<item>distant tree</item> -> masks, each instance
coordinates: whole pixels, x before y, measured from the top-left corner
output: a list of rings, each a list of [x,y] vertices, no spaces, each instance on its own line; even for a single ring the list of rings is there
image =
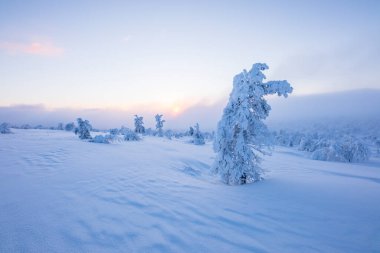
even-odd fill
[[[28,124],[24,124],[20,126],[20,129],[31,129],[32,127]]]
[[[164,134],[163,135],[170,140],[171,140],[175,133],[174,132],[174,131],[169,129],[169,130],[164,131]]]
[[[275,140],[277,145],[291,147],[299,146],[301,141],[304,136],[301,133],[297,132],[289,132],[284,130],[280,130],[279,133],[275,132],[274,133]]]
[[[204,137],[199,128],[199,124],[197,122],[196,125],[194,127],[195,129],[192,136],[193,136],[193,143],[196,145],[201,145],[205,144],[205,142]]]
[[[158,136],[162,137],[163,135],[163,124],[165,121],[166,120],[162,120],[163,115],[161,114],[162,115],[157,114],[155,117],[156,123],[156,128]]]
[[[313,151],[311,155],[311,158],[315,160],[329,161],[333,161],[344,162],[345,159],[344,159],[342,155],[343,155],[341,147],[342,146],[338,143],[333,143],[329,146],[325,147],[321,147]]]
[[[300,142],[299,145],[298,149],[302,151],[313,152],[318,148],[317,143],[318,145],[318,138],[315,137],[317,136],[308,135],[303,137],[302,137]]]
[[[10,124],[4,122],[4,124],[3,122],[0,126],[0,133],[3,134],[8,134],[12,133],[10,129]]]
[[[59,123],[57,127],[57,130],[64,130],[64,127],[63,123]]]
[[[380,154],[380,140],[376,140],[375,143],[377,150],[377,154]]]
[[[194,128],[191,126],[190,125],[189,131],[190,132],[188,132],[190,136],[193,136],[194,132]]]
[[[184,132],[174,132],[174,137],[178,139],[179,138],[183,138],[181,137],[188,136],[189,135],[188,131]]]
[[[148,128],[146,129],[145,130],[145,135],[152,136],[156,135],[155,134],[155,130],[151,129],[153,128]]]
[[[351,137],[346,137],[343,143],[342,148],[343,152],[343,156],[347,162],[361,162],[368,161],[370,157],[370,153],[371,153],[369,148],[365,143],[358,139]]]
[[[134,123],[135,125],[135,132],[138,133],[145,133],[145,127],[142,125],[144,125],[143,121],[143,117],[139,117],[138,115],[135,115]]]
[[[262,179],[262,170],[259,164],[261,159],[258,153],[267,154],[265,148],[269,146],[269,132],[263,121],[269,114],[271,108],[263,97],[267,95],[274,94],[286,97],[292,92],[292,88],[287,81],[276,81],[262,82],[267,77],[261,72],[269,68],[266,64],[258,63],[253,65],[252,69],[248,72],[245,70],[241,73],[235,76],[233,82],[233,89],[230,95],[228,103],[224,110],[222,119],[219,121],[214,145],[214,149],[217,154],[213,168],[214,172],[219,174],[224,182],[228,184],[243,184],[257,181]]]
[[[137,141],[141,140],[141,139],[137,133],[128,128],[124,127],[123,126],[120,130],[120,133],[124,136],[124,140],[127,141]]]
[[[358,139],[354,138],[350,136],[345,136],[342,140],[338,140],[332,143],[332,142],[328,145],[324,145],[319,147],[312,153],[311,158],[315,160],[332,161],[345,162],[349,163],[356,162],[361,162],[368,161],[370,157],[370,150],[368,146],[364,143]]]
[[[112,129],[109,130],[110,134],[111,135],[115,136],[119,134],[120,130],[116,128]]]
[[[91,134],[90,136],[90,131],[92,128],[88,120],[83,120],[80,118],[77,119],[78,124],[78,128],[77,128],[76,132],[79,136],[80,139],[92,139]]]
[[[71,123],[67,123],[65,126],[65,130],[68,131],[73,131],[75,127],[75,126],[74,122],[69,122]]]
[[[90,142],[98,143],[102,143],[107,144],[111,143],[112,139],[112,136],[110,135],[96,135],[95,137],[90,140]]]

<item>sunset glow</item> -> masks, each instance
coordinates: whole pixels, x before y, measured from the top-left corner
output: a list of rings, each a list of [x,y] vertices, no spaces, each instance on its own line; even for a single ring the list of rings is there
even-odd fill
[[[378,14],[379,4],[375,2],[364,4],[352,0],[342,4],[329,1],[309,2],[249,1],[231,2],[207,1],[203,2],[151,1],[147,3],[124,1],[116,3],[86,1],[75,2],[75,8],[69,2],[25,1],[21,4],[3,0],[0,5],[0,71],[1,81],[0,106],[29,105],[42,105],[48,108],[83,109],[100,109],[152,114],[160,112],[178,118],[191,107],[209,106],[227,99],[232,87],[233,76],[244,68],[249,69],[254,62],[265,62],[271,67],[265,74],[271,79],[288,79],[294,88],[293,96],[369,88],[380,88],[379,57],[380,34],[378,30],[380,19]],[[324,18],[319,17],[324,12]]]
[[[173,109],[174,114],[178,114],[181,110],[182,109],[178,106],[174,106]]]
[[[0,252],[125,252],[188,253],[194,252],[237,253],[256,252],[277,253],[310,252],[357,253],[380,252],[380,0],[110,0],[0,0]]]

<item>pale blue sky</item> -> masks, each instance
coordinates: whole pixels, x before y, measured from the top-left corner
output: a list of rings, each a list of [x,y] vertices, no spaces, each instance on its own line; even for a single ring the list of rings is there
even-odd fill
[[[213,103],[227,97],[232,87],[232,78],[244,68],[250,68],[254,62],[266,62],[271,69],[267,72],[268,79],[287,79],[294,87],[295,95],[319,93],[364,88],[380,88],[380,1],[130,1],[36,1],[0,0],[0,106],[20,104],[43,104],[50,108],[111,108],[128,109],[141,107],[177,113],[196,103]]]

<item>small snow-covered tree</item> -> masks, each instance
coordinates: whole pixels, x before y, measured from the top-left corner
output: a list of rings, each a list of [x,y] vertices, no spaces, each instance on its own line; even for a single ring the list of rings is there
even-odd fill
[[[130,129],[126,127],[122,126],[122,127],[119,132],[124,136],[124,140],[127,141],[137,141],[141,140],[141,139],[137,133]]]
[[[114,128],[109,130],[110,134],[110,135],[117,136],[119,134],[120,130],[118,128]]]
[[[83,120],[80,118],[77,119],[78,124],[78,128],[77,128],[76,132],[79,136],[80,139],[92,139],[91,134],[90,136],[90,131],[92,128],[88,120]]]
[[[166,120],[162,120],[163,115],[161,114],[162,115],[156,114],[158,115],[155,115],[156,124],[156,128],[158,136],[162,137],[163,135],[163,124],[165,121]]]
[[[365,143],[358,139],[354,138],[350,136],[346,136],[341,140],[332,142],[328,145],[321,145],[311,154],[311,158],[315,160],[330,161],[347,162],[347,163],[368,161],[370,157],[370,149]]]
[[[365,143],[358,139],[351,137],[346,137],[343,142],[342,149],[343,156],[346,161],[349,162],[361,162],[368,161],[370,157],[370,150],[369,148]]]
[[[312,137],[313,136],[308,135],[301,138],[298,149],[302,151],[314,152],[317,148],[317,140]]]
[[[286,97],[292,92],[292,88],[287,81],[276,81],[262,82],[267,77],[261,72],[269,68],[266,64],[256,63],[249,72],[245,70],[241,73],[235,76],[233,82],[233,89],[230,95],[228,103],[224,110],[222,118],[219,122],[214,143],[214,150],[217,154],[213,167],[214,172],[219,174],[224,182],[228,184],[243,184],[257,181],[262,179],[262,170],[259,164],[261,159],[258,153],[267,154],[265,148],[269,146],[269,138],[270,134],[266,126],[263,121],[269,114],[271,108],[263,97],[267,95],[274,94]]]
[[[145,130],[145,135],[150,136],[154,136],[155,134],[155,130],[151,129],[153,128],[148,128],[146,129]]]
[[[19,127],[21,129],[32,129],[32,127],[28,124],[24,124]]]
[[[99,143],[110,144],[113,139],[113,136],[108,134],[109,135],[97,135],[89,141],[95,143]]]
[[[196,145],[201,145],[205,144],[205,142],[204,137],[199,128],[199,124],[197,122],[196,125],[194,127],[194,131],[192,137],[193,135],[193,143]]]
[[[278,132],[274,132],[274,134],[275,140],[277,145],[289,147],[297,147],[299,146],[302,139],[303,137],[304,139],[304,135],[298,132],[290,132],[285,130],[281,130],[277,133]]]
[[[188,134],[191,136],[193,136],[194,132],[194,129],[191,125],[188,132]]]
[[[0,133],[3,134],[8,134],[12,133],[10,129],[10,124],[4,122],[4,124],[3,122],[0,126]]]
[[[57,130],[64,130],[64,127],[63,123],[59,123],[57,127]]]
[[[311,158],[315,160],[330,161],[335,161],[344,162],[344,158],[342,156],[342,151],[341,146],[335,143],[334,143],[330,146],[326,147],[322,147],[312,152],[311,157]]]
[[[169,130],[164,131],[163,135],[168,139],[171,140],[174,135],[174,131],[169,129]]]
[[[73,131],[75,127],[75,126],[74,122],[69,122],[71,123],[67,123],[65,126],[65,130],[68,131]]]
[[[138,133],[145,133],[145,127],[142,125],[144,125],[143,121],[143,117],[139,117],[138,115],[135,115],[134,123],[135,125],[135,132]]]
[[[375,143],[375,145],[377,149],[377,154],[380,154],[380,140],[376,140]]]

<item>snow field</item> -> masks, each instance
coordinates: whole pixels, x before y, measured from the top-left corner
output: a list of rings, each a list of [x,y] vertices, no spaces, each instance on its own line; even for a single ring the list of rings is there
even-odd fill
[[[317,161],[304,158],[299,151],[279,146],[271,157],[266,157],[262,165],[267,172],[264,181],[244,186],[227,186],[208,172],[215,156],[210,143],[202,146],[192,145],[179,140],[145,136],[141,142],[126,142],[108,145],[81,141],[72,133],[61,131],[11,129],[14,134],[0,135],[0,252],[380,252],[380,161],[375,158],[366,163],[350,164]]]

